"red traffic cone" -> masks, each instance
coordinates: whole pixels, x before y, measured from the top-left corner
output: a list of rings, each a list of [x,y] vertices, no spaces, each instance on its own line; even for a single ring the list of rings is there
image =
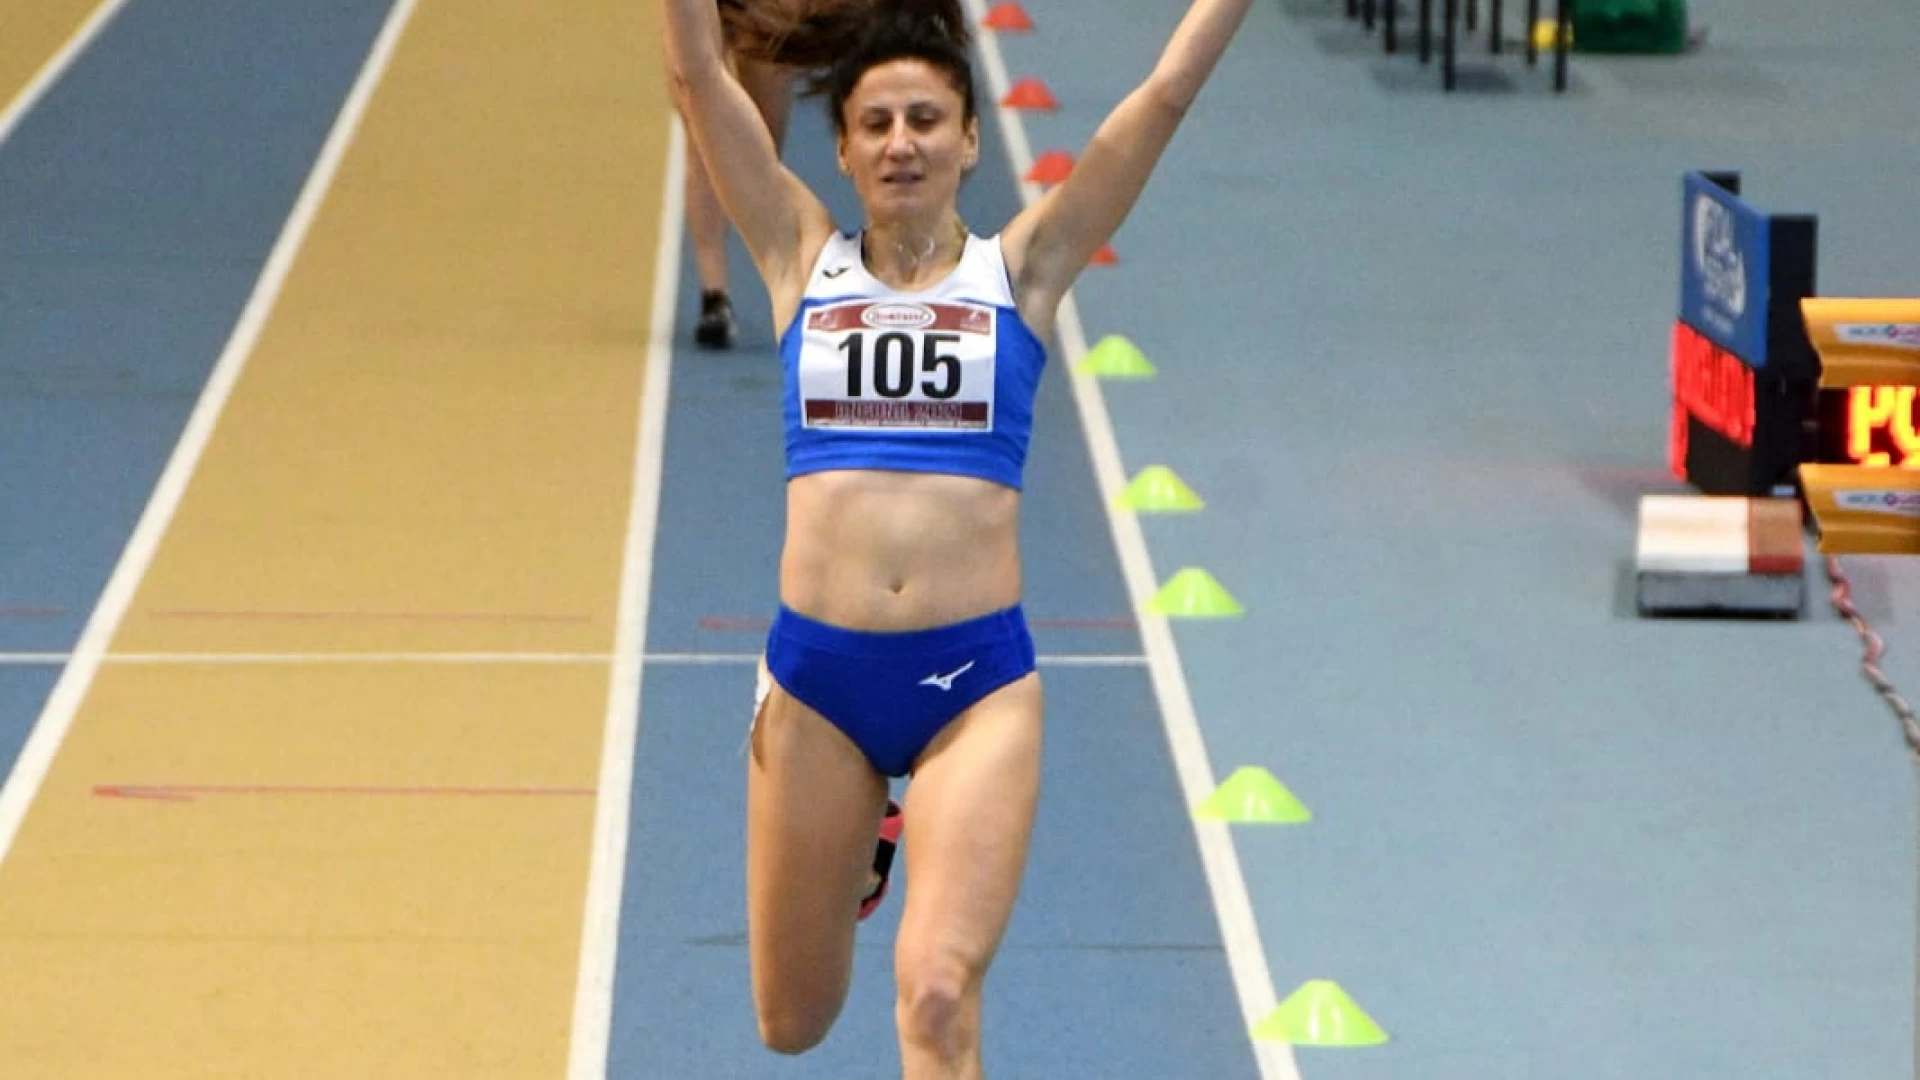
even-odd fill
[[[1024,178],[1028,182],[1046,185],[1057,184],[1065,180],[1074,165],[1070,155],[1064,151],[1050,150],[1043,153],[1036,159]]]
[[[1017,109],[1040,110],[1056,110],[1059,104],[1044,82],[1036,78],[1020,78],[1011,87],[1000,103],[1005,107]]]
[[[1033,30],[1034,26],[1026,11],[1014,0],[1003,0],[991,8],[982,19],[982,25],[987,28],[999,31],[1025,32]]]

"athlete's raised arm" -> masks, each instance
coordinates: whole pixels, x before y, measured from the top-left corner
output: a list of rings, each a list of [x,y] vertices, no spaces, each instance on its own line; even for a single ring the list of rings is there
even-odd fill
[[[778,149],[757,108],[732,71],[723,52],[721,20],[716,0],[665,0],[667,70],[693,145],[706,163],[716,193],[770,287],[804,273],[802,246],[806,235],[831,231],[830,215],[815,195],[781,163]]]
[[[1022,308],[1050,312],[1098,249],[1109,240],[1130,211],[1163,152],[1240,25],[1251,0],[1194,0],[1149,76],[1114,109],[1098,128],[1066,180],[1014,219],[1002,235]]]

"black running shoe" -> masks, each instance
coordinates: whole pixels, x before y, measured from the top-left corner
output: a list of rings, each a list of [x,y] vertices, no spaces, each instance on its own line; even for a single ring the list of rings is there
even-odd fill
[[[694,335],[696,343],[702,348],[713,349],[728,349],[735,343],[736,329],[730,300],[726,292],[719,290],[704,290],[702,294],[701,313]]]

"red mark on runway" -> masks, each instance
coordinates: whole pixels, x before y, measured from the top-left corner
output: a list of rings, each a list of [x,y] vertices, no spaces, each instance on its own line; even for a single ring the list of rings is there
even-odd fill
[[[430,797],[592,797],[597,793],[593,788],[517,787],[299,785],[193,785],[171,784],[111,784],[94,786],[92,793],[95,797],[185,802],[201,797],[226,796]]]
[[[769,623],[769,619],[752,617],[718,616],[709,615],[701,617],[698,622],[699,629],[711,631],[737,631],[742,632],[767,630]]]
[[[384,611],[157,609],[148,612],[152,617],[163,619],[238,619],[306,621],[331,620],[411,621],[417,622],[562,623],[577,624],[593,622],[593,616],[581,614],[524,612],[430,612]]]
[[[1035,629],[1133,629],[1136,625],[1134,618],[1123,616],[1105,617],[1029,617],[1028,624]],[[765,632],[771,621],[763,617],[729,616],[710,615],[699,618],[698,627],[703,630],[721,632]]]
[[[69,613],[66,609],[55,607],[33,606],[8,606],[0,605],[0,619],[53,619],[62,617]]]

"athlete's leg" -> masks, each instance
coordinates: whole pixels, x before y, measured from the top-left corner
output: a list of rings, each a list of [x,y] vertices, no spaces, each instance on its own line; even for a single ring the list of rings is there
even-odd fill
[[[762,116],[777,148],[783,148],[788,127],[793,93],[794,75],[790,69],[746,59],[737,59],[736,70],[740,81]]]
[[[728,294],[728,266],[727,247],[729,220],[713,188],[704,159],[698,153],[690,154],[685,173],[684,198],[686,227],[700,289],[701,309],[695,330],[695,342],[705,348],[729,348],[734,342],[736,330]]]
[[[848,993],[857,910],[871,886],[875,838],[887,797],[887,783],[842,731],[774,685],[763,704],[750,739],[748,787],[747,896],[749,949],[754,997],[762,1040],[774,1051],[799,1054],[819,1043],[837,1018]]]
[[[1042,693],[1038,675],[1030,674],[980,701],[942,732],[922,758],[908,790],[905,815],[908,888],[896,950],[897,1022],[905,1080],[979,1080],[982,986],[1019,892],[1038,793],[1042,742]]]
[[[701,312],[695,328],[695,343],[708,348],[730,348],[738,335],[729,292],[728,241],[730,222],[715,192],[706,164],[696,153],[688,163],[684,196],[687,229],[701,292]],[[793,74],[786,69],[754,61],[736,59],[733,64],[740,82],[755,103],[777,147],[783,145],[790,113]]]
[[[728,284],[728,264],[726,246],[728,220],[709,179],[704,159],[696,153],[689,156],[685,177],[685,212],[687,229],[701,291],[725,291]]]

